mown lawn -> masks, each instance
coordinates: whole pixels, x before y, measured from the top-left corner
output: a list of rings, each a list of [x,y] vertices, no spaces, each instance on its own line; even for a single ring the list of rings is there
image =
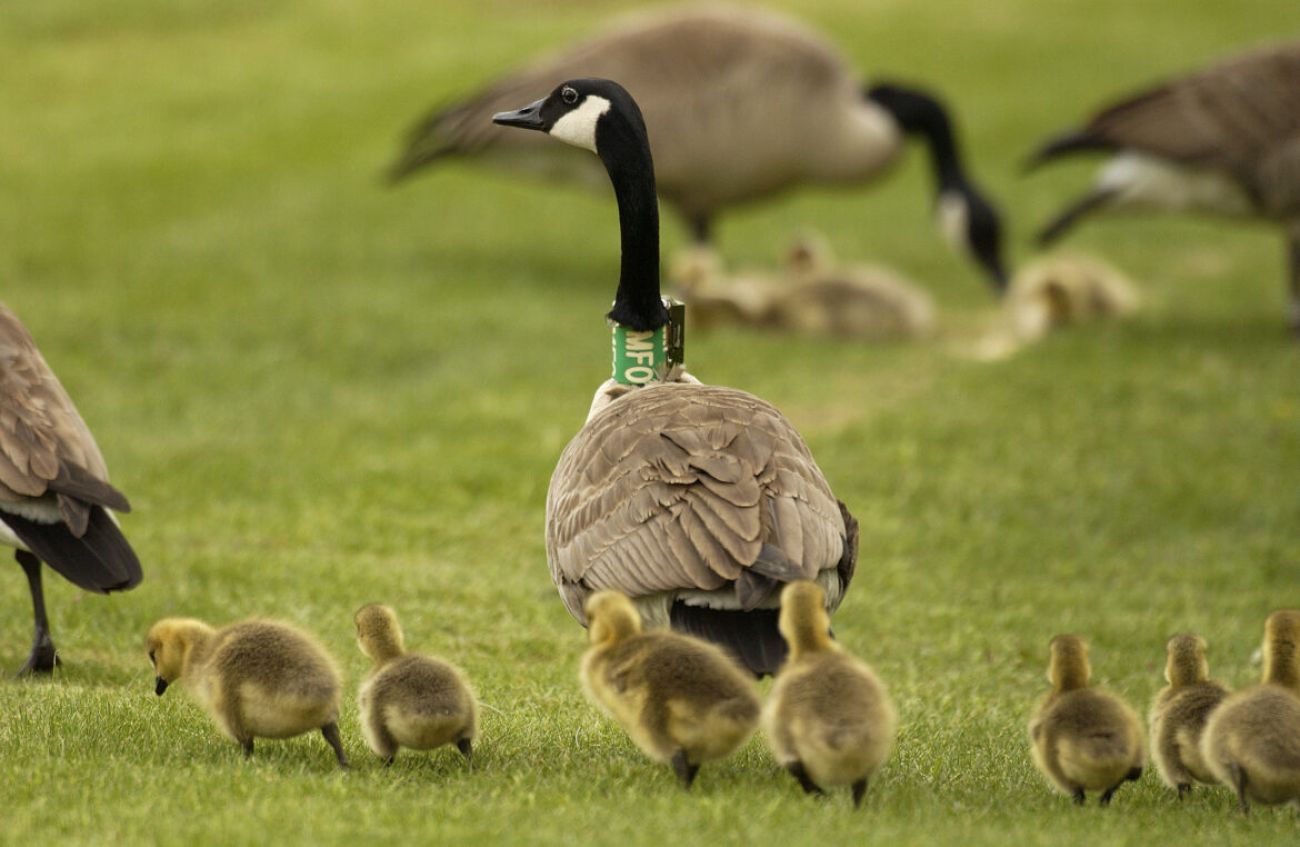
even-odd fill
[[[1212,668],[1234,685],[1254,679],[1248,660],[1268,610],[1300,602],[1300,345],[1283,333],[1282,245],[1274,232],[1177,219],[1088,224],[1072,246],[1108,257],[1139,281],[1146,307],[1132,322],[1072,332],[996,365],[954,356],[957,340],[994,307],[975,270],[943,249],[929,222],[928,177],[919,154],[875,191],[808,192],[725,219],[720,235],[729,260],[761,264],[799,226],[823,229],[844,257],[893,263],[936,293],[946,329],[939,342],[871,348],[734,331],[691,338],[694,372],[768,397],[792,418],[863,527],[858,579],[836,622],[841,640],[876,665],[901,708],[901,741],[863,811],[804,798],[756,738],[737,758],[706,769],[689,796],[581,698],[574,671],[585,640],[550,587],[541,535],[549,471],[608,368],[603,317],[617,269],[616,212],[608,198],[453,164],[395,192],[376,180],[410,119],[538,51],[594,29],[614,9],[571,3],[361,0],[11,0],[0,15],[0,298],[23,317],[90,423],[135,511],[124,524],[148,571],[138,591],[105,600],[47,581],[63,672],[52,681],[0,683],[0,840],[8,844],[390,842],[690,844],[1271,842],[1297,836],[1292,813],[1267,809],[1243,821],[1224,791],[1201,790],[1181,805],[1150,774],[1103,811],[1051,795],[1030,765],[1022,726],[1042,688],[1047,639],[1066,629],[1089,636],[1098,678],[1143,706],[1159,686],[1165,636],[1189,628],[1210,639]],[[1034,143],[1113,94],[1234,48],[1300,29],[1300,5],[1274,0],[1238,2],[818,0],[785,4],[830,33],[866,72],[930,81],[957,103],[976,171],[1010,215],[1017,260],[1029,257],[1028,235],[1091,171],[1072,165],[1021,180],[1018,163]],[[319,737],[264,743],[248,764],[179,690],[156,699],[141,637],[152,620],[175,612],[221,622],[252,614],[278,615],[318,632],[348,676],[343,737],[357,768],[339,775]],[[472,675],[486,707],[473,772],[452,752],[403,756],[385,772],[363,747],[351,699],[366,664],[352,642],[351,612],[372,599],[398,607],[412,646],[452,657]],[[0,669],[21,665],[31,631],[27,588],[16,566],[0,584]],[[683,230],[668,222],[665,248],[682,244]]]

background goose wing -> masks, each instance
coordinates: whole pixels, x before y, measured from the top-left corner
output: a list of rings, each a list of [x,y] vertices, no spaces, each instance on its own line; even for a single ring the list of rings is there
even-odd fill
[[[553,475],[548,496],[546,537],[551,574],[571,614],[583,621],[582,605],[589,591],[612,587],[634,597],[681,589],[716,590],[754,574],[780,581],[814,577],[823,569],[841,566],[848,532],[839,506],[801,437],[775,408],[758,398],[733,389],[689,384],[664,384],[634,391],[589,421],[566,448]]]
[[[102,591],[129,588],[141,581],[139,562],[104,507],[126,512],[131,508],[125,496],[108,483],[104,460],[84,421],[16,315],[0,305],[0,512],[6,525],[35,554],[83,589]]]
[[[1150,90],[1100,112],[1086,125],[1085,134],[1110,145],[1149,152],[1178,162],[1220,168],[1247,179],[1262,155],[1300,136],[1300,41],[1233,58],[1197,73]]]

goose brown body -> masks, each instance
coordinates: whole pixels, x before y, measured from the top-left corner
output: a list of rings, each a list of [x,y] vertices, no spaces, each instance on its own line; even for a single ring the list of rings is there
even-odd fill
[[[1295,40],[1252,50],[1140,92],[1098,112],[1081,127],[1051,140],[1035,155],[1035,164],[1072,154],[1102,151],[1116,154],[1090,191],[1064,209],[1041,233],[1042,241],[1054,241],[1086,216],[1108,209],[1145,209],[1193,212],[1265,219],[1281,224],[1290,243],[1291,327],[1300,332],[1300,41]]]
[[[721,638],[755,671],[771,673],[779,666],[782,650],[772,649],[779,584],[795,579],[818,580],[826,590],[829,610],[835,610],[851,580],[856,556],[857,524],[837,500],[802,439],[783,415],[767,402],[737,389],[688,383],[665,383],[625,391],[594,414],[564,450],[551,481],[547,505],[546,542],[552,577],[571,615],[584,622],[583,606],[590,592],[610,588],[630,595],[650,626],[680,625],[695,610],[721,610],[718,627],[723,630],[739,619],[724,612],[766,610],[767,641]]]

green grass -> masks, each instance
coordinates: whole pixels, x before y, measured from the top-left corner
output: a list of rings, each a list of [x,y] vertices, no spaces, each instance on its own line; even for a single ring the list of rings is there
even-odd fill
[[[0,272],[4,300],[22,316],[86,416],[136,512],[124,522],[148,574],[138,591],[104,600],[48,580],[55,635],[68,664],[54,681],[0,683],[0,841],[7,843],[469,842],[660,844],[804,843],[1261,843],[1296,836],[1291,813],[1269,809],[1242,821],[1224,792],[1203,790],[1179,806],[1152,775],[1122,790],[1111,810],[1079,809],[1049,792],[1030,764],[1022,726],[1042,687],[1047,639],[1068,629],[1091,637],[1098,678],[1141,704],[1158,688],[1165,635],[1186,628],[1206,635],[1217,675],[1243,685],[1266,611],[1300,603],[1300,347],[1284,335],[1281,245],[1274,232],[1174,219],[1095,222],[1073,244],[1108,257],[1139,281],[1147,307],[1134,321],[1065,334],[1004,363],[982,364],[953,356],[945,343],[869,348],[730,331],[691,340],[694,371],[771,399],[791,417],[863,527],[859,572],[836,631],[888,680],[902,716],[901,740],[862,813],[802,797],[756,738],[737,758],[706,768],[689,796],[581,698],[574,669],[584,641],[549,585],[541,536],[548,474],[607,368],[603,318],[617,264],[616,216],[609,198],[450,165],[400,192],[381,190],[375,178],[413,116],[538,51],[592,29],[608,11],[576,3],[184,0],[15,0],[1,15]],[[1017,165],[1035,141],[1129,87],[1300,25],[1297,4],[998,0],[967,4],[825,0],[798,5],[867,71],[934,81],[958,106],[977,173],[1010,214],[1017,260],[1033,227],[1088,178],[1083,165],[1020,180]],[[176,612],[222,622],[253,613],[281,616],[318,632],[347,672],[344,738],[357,769],[340,776],[319,737],[263,743],[248,764],[180,691],[156,699],[141,637],[153,619]],[[928,175],[917,155],[874,191],[807,192],[725,219],[720,236],[731,261],[765,263],[794,228],[817,226],[848,259],[891,262],[935,292],[949,328],[974,324],[993,307],[974,269],[944,250],[929,224]],[[366,665],[351,641],[351,611],[370,599],[397,606],[413,646],[452,657],[470,673],[486,705],[479,757],[469,773],[453,752],[405,756],[383,772],[362,745],[350,696]],[[0,584],[0,668],[17,668],[25,655],[30,623],[26,586],[16,566]],[[665,248],[682,244],[683,231],[668,223]]]

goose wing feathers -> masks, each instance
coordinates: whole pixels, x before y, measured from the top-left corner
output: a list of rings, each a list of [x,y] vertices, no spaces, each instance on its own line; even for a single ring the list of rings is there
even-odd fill
[[[751,571],[782,580],[814,577],[823,569],[841,567],[848,533],[841,509],[800,435],[772,405],[747,393],[722,387],[671,383],[635,390],[593,417],[565,448],[548,492],[546,539],[551,574],[572,616],[583,621],[582,605],[588,592],[611,587],[635,597],[682,589],[717,590]]]
[[[1183,163],[1217,168],[1248,178],[1263,161],[1277,154],[1293,157],[1300,138],[1300,41],[1229,59],[1200,72],[1156,87],[1100,112],[1086,126],[1087,135],[1114,146],[1137,149]]]

